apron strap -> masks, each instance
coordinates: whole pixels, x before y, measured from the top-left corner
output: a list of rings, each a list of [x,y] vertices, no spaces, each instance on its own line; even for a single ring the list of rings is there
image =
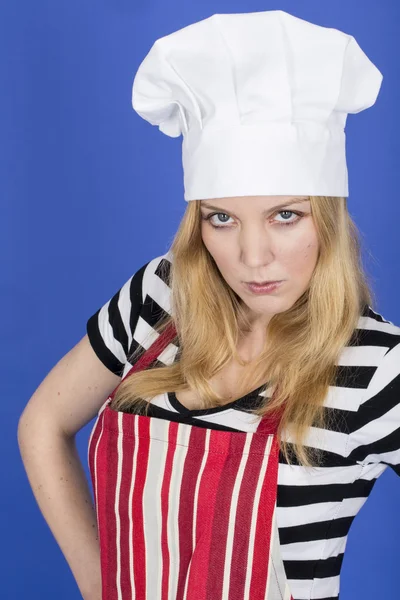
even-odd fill
[[[124,378],[125,379],[135,372],[146,369],[147,366],[152,363],[155,359],[176,336],[176,330],[174,324],[171,322],[168,326],[157,338],[135,363],[128,372]],[[121,382],[120,382],[108,397],[113,398]]]

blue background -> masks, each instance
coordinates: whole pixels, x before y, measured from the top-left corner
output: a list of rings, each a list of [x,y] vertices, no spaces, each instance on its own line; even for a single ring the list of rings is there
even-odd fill
[[[378,300],[377,311],[399,326],[400,322],[398,270],[399,244],[399,87],[398,83],[400,2],[392,1],[238,1],[70,0],[63,2],[36,0],[3,0],[0,9],[0,164],[1,356],[2,414],[0,440],[2,489],[0,502],[1,558],[1,597],[5,599],[81,599],[71,571],[37,505],[27,480],[17,445],[17,425],[20,414],[36,388],[59,359],[85,334],[86,321],[142,264],[167,251],[186,207],[182,191],[181,138],[171,139],[139,117],[131,107],[131,88],[135,72],[155,39],[215,13],[242,12],[281,9],[318,24],[339,29],[354,36],[362,48],[385,76],[376,106],[357,115],[349,115],[346,128],[350,194],[349,209],[362,235],[364,264],[371,275]],[[352,525],[342,570],[340,600],[367,600],[398,596],[398,560],[400,548],[400,480],[389,467],[378,480],[370,497]],[[77,434],[78,449],[87,473],[87,442],[94,421]]]

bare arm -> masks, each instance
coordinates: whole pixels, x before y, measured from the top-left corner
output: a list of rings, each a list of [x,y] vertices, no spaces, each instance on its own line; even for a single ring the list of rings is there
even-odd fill
[[[40,509],[69,565],[84,599],[89,600],[101,600],[101,582],[99,544],[96,516],[88,483],[75,443],[75,434],[91,420],[121,379],[105,367],[96,355],[85,335],[53,368],[41,383],[28,402],[20,418],[18,426],[18,441],[22,459],[31,487]]]

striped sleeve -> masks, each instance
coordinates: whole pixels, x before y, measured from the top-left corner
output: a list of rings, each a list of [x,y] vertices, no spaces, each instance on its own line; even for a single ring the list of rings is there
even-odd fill
[[[88,319],[86,326],[87,334],[91,345],[96,354],[106,367],[116,375],[121,376],[129,354],[133,336],[143,303],[143,275],[148,264],[146,263],[101,307]]]
[[[371,463],[379,463],[388,464],[400,477],[400,343],[397,343],[386,352],[378,366],[369,384],[364,402],[361,405],[357,413],[353,430],[350,436],[350,451],[349,458],[364,464]]]

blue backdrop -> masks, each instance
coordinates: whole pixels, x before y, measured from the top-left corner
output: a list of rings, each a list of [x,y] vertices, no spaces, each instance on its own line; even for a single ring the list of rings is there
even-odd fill
[[[399,326],[400,322],[398,270],[399,244],[399,122],[397,112],[400,102],[398,78],[400,3],[395,0],[317,1],[180,0],[70,0],[61,3],[48,0],[4,0],[0,7],[0,62],[1,76],[0,113],[1,283],[1,381],[3,393],[1,431],[1,598],[74,600],[81,597],[69,567],[37,506],[24,471],[17,443],[17,421],[31,395],[54,365],[85,333],[86,320],[145,262],[167,251],[185,209],[181,160],[181,138],[168,138],[138,116],[131,107],[131,86],[136,70],[155,39],[215,13],[282,9],[307,20],[350,33],[385,76],[376,106],[348,118],[346,132],[350,190],[349,209],[362,234],[364,263],[373,280],[378,300],[377,311]],[[375,600],[379,597],[398,597],[398,560],[400,548],[400,480],[389,467],[382,475],[351,529],[342,571],[340,600]],[[94,420],[77,435],[78,449],[88,476],[87,443]]]

